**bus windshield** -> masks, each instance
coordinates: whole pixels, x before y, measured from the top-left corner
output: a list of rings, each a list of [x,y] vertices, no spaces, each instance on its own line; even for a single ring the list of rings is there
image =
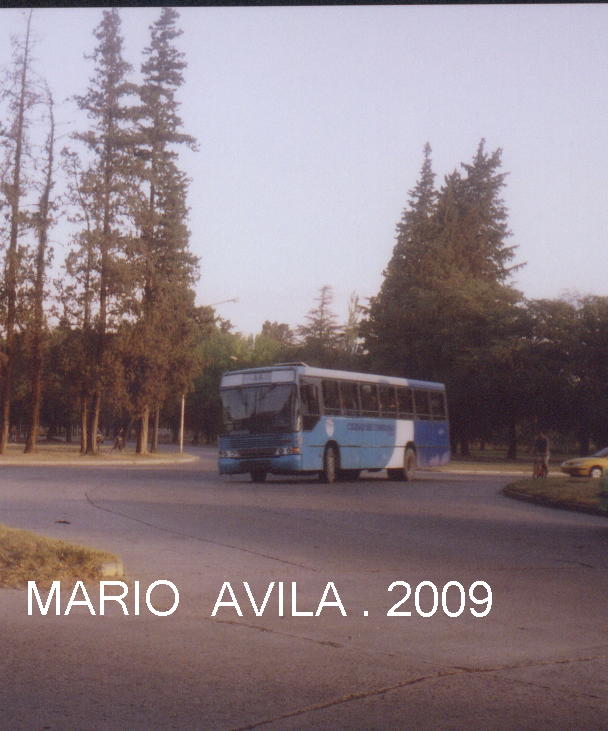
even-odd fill
[[[224,433],[254,434],[276,432],[285,432],[293,430],[293,408],[295,389],[293,385],[280,384],[272,385],[268,384],[241,388],[234,388],[222,390],[221,395],[223,414]]]

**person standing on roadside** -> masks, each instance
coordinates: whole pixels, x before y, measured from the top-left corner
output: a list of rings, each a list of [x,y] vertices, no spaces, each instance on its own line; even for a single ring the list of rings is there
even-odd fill
[[[548,473],[548,469],[550,454],[548,437],[543,432],[539,432],[534,443],[534,477],[546,477]]]
[[[112,449],[112,450],[117,449],[121,453],[125,445],[124,430],[122,427],[116,435]]]

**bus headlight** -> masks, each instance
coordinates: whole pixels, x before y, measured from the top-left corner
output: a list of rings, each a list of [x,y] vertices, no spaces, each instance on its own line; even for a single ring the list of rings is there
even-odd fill
[[[221,450],[219,454],[220,458],[239,458],[240,456],[240,452],[236,450]]]
[[[278,456],[297,454],[301,453],[299,447],[288,446],[290,447],[280,447],[275,450],[275,455]]]

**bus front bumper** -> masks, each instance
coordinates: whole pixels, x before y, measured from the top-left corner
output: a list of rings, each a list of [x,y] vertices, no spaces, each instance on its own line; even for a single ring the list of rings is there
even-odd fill
[[[284,455],[267,458],[219,458],[218,464],[219,470],[219,474],[239,474],[248,473],[256,471],[263,471],[273,474],[294,474],[302,471],[302,455],[298,454],[296,455]]]

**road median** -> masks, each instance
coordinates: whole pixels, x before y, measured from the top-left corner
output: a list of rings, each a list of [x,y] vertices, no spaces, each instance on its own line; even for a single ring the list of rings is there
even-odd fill
[[[550,477],[545,479],[529,479],[517,481],[508,485],[503,489],[503,493],[509,497],[550,507],[595,514],[608,517],[608,493],[602,492],[601,481],[585,478],[559,477]]]
[[[28,581],[35,581],[40,588],[48,588],[54,580],[73,582],[78,580],[91,581],[107,578],[118,578],[123,576],[124,568],[121,559],[113,554],[47,537],[32,532],[14,528],[0,524],[0,588],[20,588],[26,586]]]

